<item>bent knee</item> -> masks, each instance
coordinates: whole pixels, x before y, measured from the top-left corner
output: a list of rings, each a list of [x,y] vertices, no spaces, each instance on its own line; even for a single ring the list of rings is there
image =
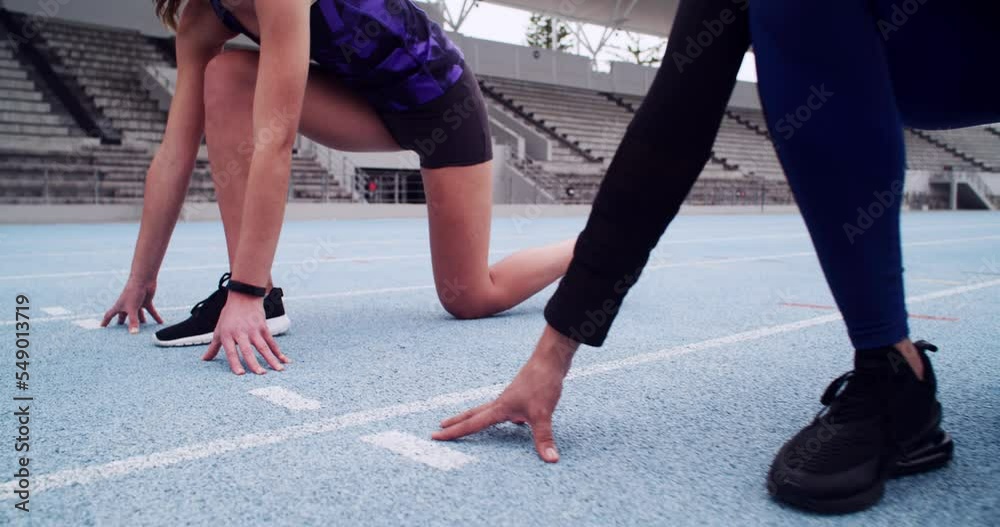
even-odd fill
[[[439,300],[444,310],[457,319],[464,320],[483,318],[497,313],[499,310],[494,301],[486,294],[466,291],[459,296],[452,296],[445,294],[439,293]]]

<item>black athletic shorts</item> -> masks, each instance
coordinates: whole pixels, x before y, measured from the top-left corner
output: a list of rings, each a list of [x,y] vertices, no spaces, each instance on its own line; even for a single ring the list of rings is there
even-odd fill
[[[440,97],[420,106],[402,111],[384,111],[379,114],[388,131],[403,149],[415,151],[420,157],[421,167],[430,169],[476,165],[492,160],[492,143],[485,103],[474,74],[466,67],[460,79]]]

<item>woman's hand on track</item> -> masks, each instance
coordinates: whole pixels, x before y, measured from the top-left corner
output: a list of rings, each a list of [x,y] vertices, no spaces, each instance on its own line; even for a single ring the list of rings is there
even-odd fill
[[[569,370],[572,358],[578,344],[547,326],[532,356],[504,392],[495,400],[445,420],[440,425],[442,429],[432,435],[432,439],[446,441],[461,438],[502,422],[527,423],[531,428],[537,453],[544,462],[554,463],[560,460],[552,429],[552,418],[562,393],[563,381]]]
[[[156,310],[153,304],[153,299],[156,289],[156,281],[141,281],[130,278],[127,282],[122,293],[112,307],[105,314],[101,324],[102,327],[107,327],[113,318],[117,316],[117,323],[122,326],[127,320],[129,333],[134,334],[139,333],[139,326],[146,323],[146,317],[144,311],[147,311],[158,324],[163,324],[163,320]]]
[[[242,376],[245,372],[242,361],[251,372],[261,375],[267,371],[260,365],[255,355],[255,351],[260,354],[271,368],[278,371],[284,371],[283,365],[292,362],[280,351],[267,326],[262,299],[230,291],[214,333],[213,339],[202,359],[209,362],[216,357],[220,349],[224,349],[226,358],[233,373]]]

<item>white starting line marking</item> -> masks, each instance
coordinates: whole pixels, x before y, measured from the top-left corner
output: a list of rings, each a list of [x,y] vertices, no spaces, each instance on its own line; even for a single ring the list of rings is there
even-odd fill
[[[948,285],[956,285],[964,283],[960,281],[939,279],[927,278],[913,278],[912,280],[916,282],[921,282],[941,284]]]
[[[63,316],[68,315],[72,312],[61,306],[54,306],[52,307],[44,307],[40,310],[51,316]]]
[[[439,470],[447,471],[460,468],[465,465],[476,461],[476,458],[454,450],[439,442],[434,442],[395,430],[361,437],[361,441],[383,448],[411,460]]]
[[[317,410],[322,407],[321,403],[317,400],[306,398],[295,392],[279,386],[271,386],[252,390],[249,393],[271,403],[288,409],[296,412],[306,410]]]
[[[302,265],[351,263],[375,261],[397,261],[430,258],[430,253],[401,255],[333,257],[319,257],[303,260],[278,260],[273,263],[271,267],[281,267]],[[702,260],[694,262],[682,262],[675,264],[650,265],[646,269],[657,269],[681,266],[694,266],[798,257],[814,255],[813,251],[782,254]],[[84,277],[111,275],[128,276],[129,269],[116,269],[114,270],[48,273],[0,276],[0,281]],[[904,243],[903,247],[947,245],[975,241],[1000,240],[1000,235],[934,240],[919,242]],[[167,267],[161,268],[160,273],[175,272],[185,272],[207,270],[225,270],[229,268],[229,264],[210,264],[202,265]],[[489,255],[504,255],[513,253],[524,248],[489,250]]]
[[[694,267],[703,267],[726,264],[768,260],[775,260],[815,256],[815,252],[810,251],[792,253],[696,260],[690,261],[656,263],[656,257],[655,252],[645,270],[657,270],[671,268]],[[420,285],[360,290],[346,291],[308,295],[301,295],[285,296],[284,301],[312,300],[343,297],[361,296],[435,289],[433,285]],[[975,241],[1000,239],[1000,235],[936,240],[903,244],[904,246],[919,246],[942,245]],[[84,315],[58,316],[34,319],[34,323],[71,320],[80,325],[75,319],[87,317],[102,317],[104,313],[93,313]],[[191,305],[157,308],[160,313],[178,311],[185,311],[190,309]],[[0,326],[14,325],[16,321],[6,320],[0,322]],[[491,251],[491,253],[499,253],[505,251]],[[0,281],[6,278],[0,276]]]
[[[229,438],[224,438],[110,462],[42,474],[35,477],[33,489],[37,492],[75,485],[84,485],[130,474],[259,447],[284,443],[291,440],[323,434],[405,416],[447,409],[497,396],[506,388],[506,382],[460,392],[454,392],[418,401],[351,413],[298,425]],[[788,333],[840,320],[840,315],[830,314],[779,325],[763,327],[722,337],[583,367],[572,372],[568,379],[577,379],[660,361],[693,352],[751,341],[775,335]],[[956,296],[1000,285],[1000,279],[943,290],[908,298],[907,302],[913,304],[941,298]],[[17,479],[0,484],[0,500],[9,499],[18,487]]]
[[[81,328],[89,330],[101,329],[101,320],[95,319],[79,319],[73,321],[73,324]]]

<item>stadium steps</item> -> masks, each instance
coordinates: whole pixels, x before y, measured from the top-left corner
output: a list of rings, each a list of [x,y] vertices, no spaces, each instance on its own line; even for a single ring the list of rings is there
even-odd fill
[[[521,106],[525,111],[529,111],[530,115],[544,125],[549,126],[583,149],[599,162],[610,162],[631,119],[632,115],[618,108],[600,104],[593,100],[585,102],[571,98],[574,102],[567,105],[559,100],[547,100],[540,98],[533,101],[531,109],[526,105]],[[592,107],[582,106],[585,104],[596,104]]]
[[[914,129],[909,129],[910,132],[919,137],[961,159],[972,166],[985,171],[990,171],[990,167],[955,147],[944,142],[938,138],[933,136],[922,130]]]
[[[570,137],[553,126],[548,125],[542,120],[535,117],[531,111],[503,92],[501,88],[494,85],[496,81],[491,78],[480,78],[479,82],[481,89],[486,96],[496,101],[502,106],[524,120],[533,125],[538,129],[575,153],[582,158],[582,161],[598,162],[602,160],[580,145],[579,141],[574,141]]]
[[[914,133],[967,160],[987,172],[1000,172],[1000,138],[990,133],[988,128],[980,127],[945,130],[914,130]]]
[[[758,134],[767,137],[770,141],[770,135],[765,124],[763,122],[763,117],[761,113],[761,119],[759,122],[751,116],[751,112],[743,110],[726,109],[726,114],[752,131]]]
[[[977,171],[975,166],[961,157],[941,147],[918,134],[914,130],[908,128],[904,130],[904,139],[906,150],[907,168],[915,170],[925,170],[933,172],[950,171]]]
[[[141,67],[152,64],[166,65],[168,62],[159,48],[139,32],[91,25],[50,18],[41,28],[40,37],[41,45],[58,74],[68,83],[73,83],[81,87],[87,105],[100,119],[129,141],[155,143],[161,141],[166,121],[166,115],[144,87],[139,72]]]
[[[613,93],[605,92],[599,92],[604,96],[610,101],[614,103],[628,112],[632,114],[636,113],[639,105],[625,100],[625,98],[619,95]]]
[[[48,139],[64,139],[83,136],[83,130],[78,127],[72,117],[59,104],[53,104],[52,99],[36,81],[36,75],[30,65],[22,63],[15,52],[14,44],[0,30],[0,141],[11,142],[35,138],[41,141]]]
[[[634,114],[642,103],[642,98],[635,96],[624,96],[615,94],[605,93],[604,95],[627,111]],[[710,163],[713,163],[721,167],[724,172],[738,171],[743,172],[739,164],[733,160],[719,154],[716,148],[713,148],[710,159]],[[728,177],[725,179],[733,179]]]

